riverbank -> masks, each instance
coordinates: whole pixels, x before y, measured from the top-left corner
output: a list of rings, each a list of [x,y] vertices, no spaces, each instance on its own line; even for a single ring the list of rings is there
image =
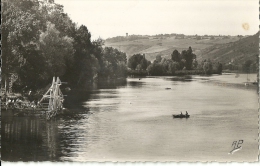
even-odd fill
[[[205,75],[220,74],[222,74],[217,71],[213,70],[210,74],[206,74],[204,70],[178,70],[173,73],[163,73],[154,75],[150,75],[147,70],[128,70],[128,76],[132,77],[139,76],[176,76],[193,75]]]
[[[235,88],[251,90],[255,90],[256,92],[258,91],[257,74],[242,74],[228,73],[224,73],[221,75],[214,75],[207,77],[209,76],[193,76],[196,78],[192,78],[202,81],[204,83],[210,84],[212,85],[230,88]]]
[[[247,72],[236,70],[222,70],[222,73],[237,73],[242,74],[246,74],[248,73]],[[249,73],[248,74],[252,73],[250,74],[257,74],[257,72],[251,72]]]

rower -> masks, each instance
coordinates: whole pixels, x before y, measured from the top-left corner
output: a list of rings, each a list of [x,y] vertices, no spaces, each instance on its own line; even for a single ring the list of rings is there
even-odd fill
[[[184,115],[182,113],[181,111],[181,115]]]
[[[186,115],[187,117],[188,113],[186,110]]]

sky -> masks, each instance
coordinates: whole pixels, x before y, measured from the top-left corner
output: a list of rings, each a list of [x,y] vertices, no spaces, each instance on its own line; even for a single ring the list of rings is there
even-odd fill
[[[100,37],[104,39],[117,36],[125,36],[127,32],[130,35],[134,34],[143,35],[169,34],[174,33],[189,35],[254,35],[259,29],[259,0],[105,0],[55,0],[55,2],[64,6],[64,10],[78,26],[83,25],[87,26],[92,35],[92,39],[96,39]]]

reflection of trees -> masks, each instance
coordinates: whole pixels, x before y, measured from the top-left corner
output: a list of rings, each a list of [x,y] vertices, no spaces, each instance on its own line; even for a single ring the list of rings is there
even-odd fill
[[[55,159],[57,154],[57,135],[58,131],[56,119],[52,119],[51,121],[47,121],[46,124],[46,128],[47,144],[48,150],[49,154],[48,154],[51,160]]]
[[[138,88],[142,87],[143,83],[142,82],[134,81],[131,81],[127,82],[127,85],[133,87],[138,87]]]
[[[3,120],[2,127],[2,132],[1,134],[4,139],[8,139],[8,141],[19,141],[28,142],[31,140],[37,139],[40,137],[39,128],[39,121],[38,121],[35,119],[28,119],[22,118],[24,119],[18,119],[20,120],[15,119],[12,121],[4,122]]]
[[[115,89],[121,86],[126,86],[127,82],[126,79],[122,78],[124,79],[117,79],[107,80],[103,80],[99,82],[98,83],[97,85],[98,89]]]
[[[40,154],[44,153],[44,151],[41,146],[42,140],[41,124],[39,119],[25,117],[23,118],[11,118],[7,117],[2,119],[1,128],[1,139],[2,149],[1,147],[2,154],[2,158],[3,160],[12,161],[39,161],[44,160],[44,159],[40,157],[39,152]]]

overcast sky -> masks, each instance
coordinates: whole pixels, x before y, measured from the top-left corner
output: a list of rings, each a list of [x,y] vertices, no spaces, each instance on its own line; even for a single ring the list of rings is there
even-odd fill
[[[66,13],[68,13],[72,20],[79,25],[83,24],[87,26],[92,35],[92,39],[98,38],[99,36],[104,39],[116,36],[124,36],[127,32],[129,35],[133,34],[148,35],[177,33],[182,33],[188,35],[206,35],[220,35],[251,35],[256,33],[259,29],[259,4],[258,0],[176,0],[108,0],[104,1],[100,0],[55,0],[56,3],[63,5]]]

